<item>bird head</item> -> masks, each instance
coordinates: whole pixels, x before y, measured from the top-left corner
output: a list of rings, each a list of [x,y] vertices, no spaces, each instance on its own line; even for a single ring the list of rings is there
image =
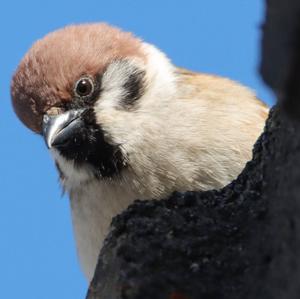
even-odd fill
[[[33,131],[43,135],[47,146],[50,150],[64,176],[70,177],[77,172],[80,182],[93,177],[100,179],[111,178],[119,174],[129,164],[130,147],[134,145],[129,140],[136,140],[144,135],[140,129],[145,121],[138,112],[146,108],[148,99],[158,94],[162,97],[173,90],[167,87],[172,85],[171,65],[162,53],[152,46],[143,42],[131,34],[104,24],[88,24],[69,26],[49,34],[35,43],[23,59],[13,77],[11,88],[12,101],[15,112],[23,123]]]

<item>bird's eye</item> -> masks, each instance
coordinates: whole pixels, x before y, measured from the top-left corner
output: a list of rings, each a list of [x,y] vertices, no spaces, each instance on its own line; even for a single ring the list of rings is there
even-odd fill
[[[91,95],[94,91],[94,83],[92,79],[88,77],[86,77],[79,79],[76,83],[75,88],[75,92],[77,96],[83,97]]]

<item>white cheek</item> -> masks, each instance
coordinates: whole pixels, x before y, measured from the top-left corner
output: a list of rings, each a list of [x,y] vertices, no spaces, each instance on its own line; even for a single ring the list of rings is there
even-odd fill
[[[121,64],[119,62],[115,62],[110,65],[103,76],[102,81],[103,90],[101,95],[101,99],[99,103],[101,109],[116,107],[122,96],[124,92],[123,87],[124,84],[126,79],[126,73],[120,68]]]
[[[116,61],[110,64],[104,74],[102,80],[102,86],[103,90],[100,98],[97,104],[99,109],[115,108],[120,106],[120,102],[124,97],[126,95],[127,91],[124,87],[129,77],[133,75],[137,70],[142,70],[144,66],[138,59],[131,58],[130,60],[124,60]]]
[[[147,44],[143,46],[148,57],[148,61],[147,65],[134,58],[126,63],[119,61],[112,63],[107,69],[103,76],[102,81],[103,92],[96,104],[96,119],[108,136],[109,140],[120,145],[124,155],[131,153],[141,142],[149,132],[159,132],[160,124],[169,118],[169,105],[172,100],[175,90],[174,68],[165,55],[155,48]],[[138,101],[138,108],[130,111],[120,107],[120,102],[124,95],[124,84],[128,81],[128,76],[132,75],[137,68],[141,70],[145,69],[147,86],[146,92]],[[166,110],[165,115],[162,110]]]

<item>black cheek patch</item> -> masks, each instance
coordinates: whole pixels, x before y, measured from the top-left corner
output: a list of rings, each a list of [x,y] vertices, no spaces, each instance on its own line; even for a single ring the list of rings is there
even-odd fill
[[[121,100],[121,104],[127,108],[132,107],[139,98],[144,94],[145,90],[145,71],[135,68],[133,72],[129,75],[126,81],[123,86],[124,92],[124,94]]]
[[[60,154],[68,160],[74,161],[75,165],[79,167],[83,166],[85,164],[92,166],[95,176],[99,178],[103,178],[112,177],[119,174],[122,169],[126,167],[126,160],[121,151],[120,146],[112,144],[106,141],[104,133],[100,125],[96,123],[95,115],[92,108],[85,110],[87,111],[81,115],[80,126],[77,127],[69,141],[56,149],[60,152]]]

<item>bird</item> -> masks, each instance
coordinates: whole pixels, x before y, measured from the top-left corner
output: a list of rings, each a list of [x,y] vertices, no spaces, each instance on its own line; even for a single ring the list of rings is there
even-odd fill
[[[172,192],[201,191],[221,188],[236,178],[251,158],[253,145],[263,130],[269,109],[250,89],[232,80],[215,75],[195,72],[175,66],[161,50],[130,33],[105,23],[86,23],[66,26],[48,34],[34,43],[22,59],[12,77],[11,88],[12,105],[17,116],[30,130],[42,136],[57,168],[61,185],[69,196],[76,243],[81,266],[88,281],[92,279],[100,250],[109,231],[112,218],[122,212],[136,199],[144,200],[148,199],[161,200],[170,196]]]

